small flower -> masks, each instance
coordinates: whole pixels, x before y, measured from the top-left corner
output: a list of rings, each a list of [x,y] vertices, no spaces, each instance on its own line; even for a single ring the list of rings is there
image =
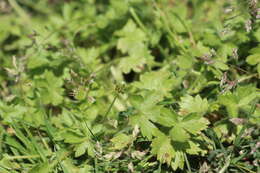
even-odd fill
[[[221,94],[225,93],[225,92],[230,90],[236,86],[238,82],[237,80],[231,81],[227,79],[226,78],[226,82],[225,83],[221,82],[221,87],[222,89]]]
[[[189,81],[188,80],[184,80],[182,83],[185,89],[187,89],[189,86]]]
[[[121,156],[123,152],[121,150],[120,152],[116,152],[113,159],[117,159]]]
[[[17,63],[17,59],[16,56],[13,56],[12,59],[12,63],[16,70],[17,69],[18,69]]]
[[[224,73],[221,80],[220,84],[220,88],[221,86],[222,88],[227,81],[227,72],[224,72]]]
[[[135,139],[136,138],[140,131],[138,125],[135,125],[132,135]]]
[[[257,4],[257,0],[249,0],[249,6],[251,17],[255,19],[256,17],[257,19],[258,11]]]
[[[244,124],[246,121],[245,119],[241,118],[231,118],[230,120],[233,124],[238,125]]]
[[[210,51],[210,52],[212,56],[216,56],[217,53],[216,53],[215,49],[212,48]]]
[[[112,160],[113,156],[114,158],[115,152],[111,152],[109,153],[105,155],[104,154],[104,158],[108,160]]]
[[[131,157],[133,158],[137,158],[137,159],[141,160],[142,158],[146,153],[145,151],[141,152],[142,151],[135,151],[131,153]]]
[[[229,7],[225,9],[224,8],[224,13],[227,13],[225,14],[232,12],[234,10],[230,7]]]
[[[240,155],[244,154],[244,151],[242,150],[240,151],[239,152]]]
[[[251,136],[251,134],[254,130],[253,126],[252,128],[246,129],[243,135],[242,134],[242,138],[246,137],[247,136]]]
[[[250,7],[251,6],[256,6],[257,5],[257,1],[259,0],[249,0]]]
[[[219,33],[221,37],[222,37],[228,34],[228,32],[229,34],[231,30],[229,29],[231,28],[224,28],[224,29],[219,32],[221,33]]]
[[[108,160],[117,159],[121,156],[123,152],[121,151],[119,152],[111,152],[105,155],[104,154],[104,158]]]
[[[260,142],[257,142],[255,146],[251,151],[250,154],[252,154],[256,152],[260,147]]]
[[[130,172],[134,172],[134,166],[132,162],[131,161],[128,165],[128,170],[129,168]]]
[[[237,54],[238,49],[237,48],[233,48],[232,52],[233,58],[237,60],[238,58],[238,52]]]
[[[257,15],[256,14],[256,19],[260,19],[260,9],[259,7],[256,11]]]
[[[97,141],[96,146],[95,144],[96,154],[99,156],[101,156],[103,152],[103,149],[100,143],[100,142]]]
[[[258,167],[259,166],[258,161],[259,160],[254,160],[253,163],[254,166]]]
[[[251,20],[247,20],[245,24],[246,32],[250,32],[252,29],[252,21]]]
[[[14,129],[10,127],[8,127],[6,131],[7,131],[8,134],[12,135],[16,133]]]
[[[212,55],[213,54],[204,54],[201,58],[205,63],[206,64],[212,64],[215,62],[211,59]]]
[[[94,103],[96,100],[94,97],[90,96],[88,96],[87,99],[90,103]]]

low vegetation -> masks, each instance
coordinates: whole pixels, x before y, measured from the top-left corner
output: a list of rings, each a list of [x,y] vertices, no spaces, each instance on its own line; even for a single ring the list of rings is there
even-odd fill
[[[111,172],[168,173],[172,172],[227,173],[253,173],[260,172],[260,126],[260,43],[259,6],[256,0],[90,0],[5,0],[0,2],[0,173],[64,173]]]

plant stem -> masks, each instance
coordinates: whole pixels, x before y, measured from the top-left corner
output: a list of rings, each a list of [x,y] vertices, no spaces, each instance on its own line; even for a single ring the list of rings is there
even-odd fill
[[[15,0],[8,0],[9,3],[21,18],[28,24],[30,24],[30,19],[28,15],[26,13],[19,5]]]
[[[192,173],[191,168],[189,162],[187,158],[187,155],[185,153],[184,156],[185,160],[188,170],[189,173]]]
[[[39,155],[26,155],[24,156],[11,156],[7,157],[7,160],[11,160],[22,159],[37,158],[42,157]]]
[[[255,173],[255,172],[250,170],[247,168],[238,164],[235,164],[236,167],[243,169],[249,172],[250,173]]]
[[[229,155],[226,161],[226,163],[223,167],[219,172],[220,173],[225,173],[229,166],[231,161],[230,159],[231,155]]]
[[[104,116],[103,121],[105,119],[111,110],[118,96],[118,93],[117,93],[109,107]]]

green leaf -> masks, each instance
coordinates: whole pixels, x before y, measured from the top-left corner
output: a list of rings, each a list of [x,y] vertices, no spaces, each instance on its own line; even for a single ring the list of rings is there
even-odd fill
[[[10,105],[4,104],[4,103],[0,101],[0,117],[3,118],[5,123],[12,123],[13,119],[16,118],[21,118],[25,116],[23,115],[25,115],[27,111],[28,113],[28,108],[24,106],[20,105]]]
[[[130,101],[137,110],[137,114],[144,115],[149,119],[155,120],[157,115],[158,117],[160,114],[160,112],[161,106],[156,105],[163,99],[163,98],[162,94],[158,92],[146,91],[147,92],[144,92],[143,97],[141,96],[132,96],[130,97]]]
[[[160,112],[160,116],[157,116],[156,118],[156,122],[162,125],[167,127],[171,127],[175,125],[177,124],[175,123],[178,123],[177,117],[178,115],[174,112],[168,109],[163,107],[164,108],[161,108]]]
[[[199,149],[199,144],[196,143],[190,140],[191,141],[188,141],[190,147],[187,149],[186,150],[187,153],[193,155],[198,155],[200,153],[205,153],[205,151],[200,148]]]
[[[27,153],[27,151],[29,155],[29,152],[26,150],[27,149],[22,146],[24,145],[20,145],[22,144],[17,140],[16,139],[9,136],[7,136],[5,142],[7,144],[17,149],[21,152],[23,153]]]
[[[118,41],[117,46],[117,48],[123,52],[123,53],[127,53],[127,52],[131,55],[141,54],[139,53],[142,52],[145,47],[144,42],[147,39],[145,34],[141,29],[137,28],[135,23],[131,20],[129,20],[122,30],[118,31],[117,34],[117,35],[121,37]]]
[[[30,69],[35,69],[48,64],[49,62],[50,64],[50,60],[47,59],[49,58],[47,58],[49,54],[48,52],[44,50],[40,50],[37,54],[34,55],[34,54],[31,56],[29,56],[27,66]]]
[[[28,173],[47,173],[51,172],[51,165],[49,163],[45,162],[46,163],[42,163],[38,164],[31,169],[30,169]]]
[[[78,172],[79,170],[79,168],[74,164],[72,159],[68,158],[64,159],[61,163],[62,171],[65,173]]]
[[[75,144],[77,143],[81,143],[85,141],[85,140],[89,140],[85,138],[87,137],[84,138],[84,136],[82,136],[74,132],[70,131],[63,131],[65,132],[61,133],[62,138],[63,138],[65,143]]]
[[[138,125],[140,128],[143,135],[149,139],[151,139],[154,134],[158,131],[157,127],[152,123],[152,121],[156,121],[156,119],[160,114],[161,107],[156,104],[161,101],[163,97],[162,97],[161,93],[149,91],[148,92],[146,91],[144,95],[144,97],[137,95],[135,95],[130,97],[130,102],[135,108],[134,114],[130,118],[130,124],[133,126]]]
[[[123,73],[128,73],[132,70],[136,72],[141,72],[143,70],[144,66],[145,62],[146,64],[146,59],[143,57],[134,56],[130,56],[128,57],[123,57],[119,64],[119,68],[121,69]]]
[[[129,9],[128,3],[127,1],[123,1],[111,0],[110,3],[114,10],[116,10],[116,14],[120,15],[116,17],[118,17],[125,14],[126,12],[127,14],[128,7]]]
[[[169,71],[161,70],[160,71],[148,72],[147,72],[140,77],[140,82],[138,82],[134,83],[134,86],[138,88],[143,89],[152,90],[160,92],[164,95],[168,95],[169,94],[168,92],[173,88],[174,82],[173,76]]]
[[[137,28],[136,24],[131,20],[129,20],[122,30],[118,31],[117,34],[120,38],[117,44],[117,48],[123,52],[121,53],[126,53],[130,56],[124,57],[123,57],[119,64],[119,68],[121,69],[123,73],[128,73],[132,70],[136,72],[140,72],[143,70],[144,66],[148,61],[153,59],[145,44],[147,40],[146,34],[141,30],[142,29]]]
[[[175,170],[178,168],[183,169],[184,165],[184,153],[180,151],[176,151],[175,157],[174,160],[171,165],[174,171]]]
[[[248,56],[246,60],[247,63],[251,65],[255,65],[259,63],[260,63],[260,48],[259,46],[254,48],[252,48],[249,52],[252,54]]]
[[[185,115],[187,114],[194,113],[198,113],[202,115],[206,113],[208,109],[209,106],[208,105],[207,99],[203,99],[198,95],[195,97],[189,96],[191,95],[186,95],[186,96],[181,98],[180,109],[181,107],[180,112]]]
[[[239,101],[238,104],[239,107],[244,106],[250,104],[250,102],[252,102],[255,98],[259,97],[259,94],[257,94],[256,89],[255,87],[248,85],[250,86],[246,86],[238,87],[235,93],[235,94],[237,97]]]
[[[191,115],[187,115],[186,118],[185,118],[180,122],[180,126],[182,127],[189,132],[195,135],[202,131],[202,130],[206,129],[209,124],[209,121],[206,119],[202,117],[195,114],[189,114]]]
[[[20,164],[16,163],[18,162],[12,161],[7,157],[10,157],[6,154],[2,154],[4,155],[1,157],[3,157],[0,161],[0,172],[3,173],[10,173],[10,170],[16,170],[21,168]],[[15,173],[17,173],[16,171]]]
[[[224,70],[228,70],[229,69],[228,65],[227,65],[223,62],[219,61],[215,61],[217,62],[214,62],[213,66],[218,69]],[[213,61],[214,61],[214,60],[213,59]]]
[[[130,117],[130,124],[133,126],[137,125],[139,126],[143,136],[148,138],[150,141],[154,135],[155,135],[158,130],[156,126],[150,121],[149,120],[146,116],[142,115],[135,115]]]
[[[62,89],[63,82],[62,78],[57,77],[50,71],[45,71],[45,72],[41,77],[40,79],[36,80],[36,86],[38,89],[40,93],[42,101],[45,104],[50,104],[57,105],[61,103],[62,103],[63,99],[62,95],[64,89]]]
[[[257,70],[259,77],[260,75],[260,62],[257,66]]]
[[[248,56],[246,60],[248,64],[252,65],[256,65],[256,64],[260,63],[260,53],[256,54],[255,54]]]
[[[259,96],[256,91],[256,88],[250,85],[246,85],[248,86],[241,86],[239,87],[232,93],[229,91],[218,97],[218,99],[219,103],[225,106],[226,106],[228,112],[231,117],[237,117],[239,109],[244,109],[242,108],[250,104],[255,98],[259,97]]]
[[[175,151],[171,144],[171,140],[166,136],[162,134],[153,139],[151,146],[152,144],[152,148],[151,152],[156,155],[157,155],[157,159],[163,163],[165,163],[166,162],[169,166],[172,160],[175,156]]]
[[[238,105],[237,107],[238,102],[237,98],[230,92],[228,92],[224,94],[219,96],[218,101],[219,99],[220,104],[225,105],[230,116],[235,117],[239,116],[238,115]]]
[[[81,101],[86,100],[87,94],[87,89],[85,87],[81,86],[80,85],[77,89],[76,94],[75,92],[75,97],[76,99]]]
[[[137,109],[140,105],[144,100],[142,96],[140,95],[131,95],[129,98],[129,100],[132,106],[136,107]]]
[[[190,137],[190,135],[178,124],[176,124],[170,131],[170,135],[172,140],[175,141],[182,142],[186,142]]]
[[[120,150],[127,146],[131,141],[132,139],[131,137],[126,135],[122,133],[112,138],[111,141],[112,142],[114,146],[113,145],[113,149],[118,150]]]
[[[83,143],[79,145],[74,149],[76,150],[75,155],[75,157],[77,157],[81,156],[85,153],[87,149],[87,145],[84,143]]]
[[[250,102],[254,100],[257,96],[256,92],[254,92],[244,97],[239,101],[239,106],[238,104],[239,107],[242,106],[248,105]]]
[[[161,107],[156,105],[161,101],[162,101],[163,97],[162,93],[158,92],[160,91],[153,92],[155,91],[145,91],[143,95],[144,95],[143,101],[142,102],[139,106],[140,111],[144,112],[148,112],[151,113],[151,110],[160,109],[160,108]]]
[[[88,49],[82,48],[77,48],[76,50],[85,65],[92,70],[95,70],[99,65],[101,60],[98,58],[100,54],[101,51],[97,48],[96,47],[92,47]]]
[[[87,140],[82,143],[76,146],[74,150],[75,150],[75,157],[79,157],[83,155],[83,153],[84,155],[87,150],[88,154],[88,155],[94,157],[95,155],[94,151],[94,147],[92,143],[88,140]]]
[[[191,47],[190,50],[191,54],[196,57],[200,57],[204,56],[204,55],[209,53],[210,51],[210,49],[204,45],[203,44],[201,41],[198,41],[197,45],[196,43],[196,48]]]
[[[187,69],[191,68],[193,64],[193,57],[192,57],[189,55],[180,55],[176,58],[178,59],[177,63],[180,68]]]

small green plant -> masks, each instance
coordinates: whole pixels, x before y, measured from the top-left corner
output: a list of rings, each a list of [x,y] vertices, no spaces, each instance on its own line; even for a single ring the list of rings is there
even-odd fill
[[[260,49],[259,4],[253,0],[213,1],[191,0],[178,1],[166,0],[128,0],[122,1],[114,0],[106,1],[90,0],[71,1],[9,0],[0,2],[0,31],[0,173],[31,173],[140,172],[220,172],[259,172],[259,166],[260,82]]]

